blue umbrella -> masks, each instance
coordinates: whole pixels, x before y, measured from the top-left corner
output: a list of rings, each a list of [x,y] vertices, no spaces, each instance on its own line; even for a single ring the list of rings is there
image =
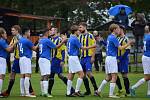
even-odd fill
[[[121,5],[117,5],[113,7],[111,7],[108,11],[109,15],[110,15],[114,16],[118,14],[123,7],[127,15],[131,13],[132,13],[132,9],[128,6],[124,5],[119,4]]]

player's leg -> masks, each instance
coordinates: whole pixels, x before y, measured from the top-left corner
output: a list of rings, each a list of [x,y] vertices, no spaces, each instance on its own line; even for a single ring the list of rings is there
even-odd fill
[[[55,73],[51,73],[49,79],[49,83],[48,92],[50,95],[54,84],[54,81]]]
[[[98,94],[100,94],[103,90],[105,86],[111,79],[111,75],[109,74],[107,74],[105,79],[103,80],[98,89]]]
[[[95,93],[98,89],[94,76],[92,73],[92,68],[91,57],[87,57],[86,60],[85,67],[86,65],[86,73],[90,80],[94,88]]]
[[[148,81],[149,77],[148,79],[148,74],[147,76],[145,73],[144,78],[140,79],[137,83],[132,86],[131,87],[130,92],[131,96],[135,96],[135,89],[136,89],[147,81]]]
[[[83,80],[86,91],[84,94],[85,95],[90,95],[91,93],[90,86],[89,88],[89,83],[88,79],[86,75],[86,64],[85,66],[86,59],[85,58],[81,58],[80,62],[83,70],[84,71],[84,75]]]
[[[48,75],[44,75],[43,78],[43,89],[44,95],[42,96],[48,97],[48,78],[49,76]]]
[[[117,77],[116,84],[118,88],[118,92],[116,94],[117,96],[121,96],[123,92],[121,83],[119,75],[117,75]],[[124,63],[121,61],[119,62],[118,63],[118,72],[120,72],[124,71],[123,66]]]
[[[51,65],[49,60],[45,58],[39,58],[39,64],[41,75],[42,77],[40,85],[41,83],[41,90],[43,94],[43,96],[48,97],[52,97],[52,96],[48,94],[48,79],[51,72]]]
[[[30,83],[29,82],[31,75],[32,74],[25,74],[24,84],[25,90],[26,95],[30,95],[29,91],[29,87]]]
[[[126,96],[127,96],[131,93],[130,92],[129,88],[130,84],[127,73],[122,73],[122,75],[123,79],[126,92]]]
[[[66,96],[71,96],[71,93],[72,81],[74,77],[74,73],[69,73],[68,75],[67,88],[67,92]]]
[[[35,95],[31,95],[29,91],[30,84],[30,80],[32,71],[31,64],[31,59],[26,57],[20,57],[19,61],[20,69],[22,76],[24,73],[24,86],[25,92],[25,96],[30,97],[37,97]]]
[[[6,72],[6,59],[5,59],[1,57],[0,58],[0,97],[3,97],[2,93],[1,95],[2,90],[3,82]]]
[[[3,84],[3,82],[5,75],[0,73],[0,97],[4,97],[3,96],[1,93]]]
[[[103,80],[98,89],[98,91],[99,95],[102,91],[104,87],[111,79],[111,75],[109,74],[109,70],[108,66],[109,68],[108,64],[109,65],[108,61],[109,61],[108,57],[106,57],[105,64],[105,68],[106,78]]]
[[[116,96],[115,97],[114,92],[116,84],[117,77],[118,71],[117,61],[116,57],[108,57],[107,62],[108,69],[110,74],[111,74],[111,79],[110,83],[109,96],[111,98],[120,98]]]
[[[122,91],[122,87],[121,83],[120,78],[121,77],[117,76],[116,84],[120,92],[121,89]]]
[[[118,92],[118,94],[120,90],[121,92],[122,88],[122,87],[119,75],[117,77],[116,84],[119,90]],[[122,69],[123,65],[122,67],[123,64],[121,60],[118,64],[118,71],[121,72],[122,72],[123,68]]]
[[[150,70],[149,66],[150,68],[149,61],[150,63],[150,58],[143,55],[142,58],[142,62],[144,73],[144,78],[140,79],[137,83],[132,86],[131,87],[130,92],[131,96],[135,96],[135,89],[139,87],[141,85],[146,81],[148,81],[149,77],[150,72],[149,74]]]
[[[25,84],[24,83],[25,79],[25,75],[23,74],[21,74],[20,77],[20,94],[21,92],[20,96],[25,96]]]
[[[84,72],[82,71],[78,71],[80,72],[77,72],[79,77],[78,78],[76,83],[76,87],[74,95],[81,97],[84,97],[84,95],[80,93],[80,88],[82,84],[84,75]]]
[[[7,90],[3,92],[3,95],[8,96],[9,96],[10,93],[14,84],[15,80],[16,73],[20,73],[19,63],[19,59],[14,59],[13,65],[12,66],[12,70],[10,74],[10,78]]]
[[[44,92],[43,85],[43,81],[44,77],[42,76],[41,75],[40,85],[41,89],[41,93],[40,96],[43,96]]]
[[[54,84],[55,78],[54,80],[55,74],[59,71],[60,61],[62,61],[57,59],[57,58],[52,58],[51,65],[51,74],[50,72],[49,83],[48,92],[51,96],[51,92]]]
[[[147,96],[150,97],[150,76],[149,74],[149,78],[147,91]]]
[[[58,76],[64,83],[65,84],[67,85],[67,81],[68,81],[67,77],[65,77],[62,73],[58,73]],[[71,94],[75,92],[75,90],[72,86],[71,89]]]

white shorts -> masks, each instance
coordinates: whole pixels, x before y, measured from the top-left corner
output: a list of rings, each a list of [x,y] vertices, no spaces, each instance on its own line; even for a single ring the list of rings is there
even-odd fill
[[[105,60],[105,73],[107,74],[114,73],[118,73],[118,68],[117,61],[116,57],[108,56],[107,56]]]
[[[49,60],[45,58],[39,58],[38,64],[39,62],[40,71],[42,76],[45,75],[50,75],[51,71],[51,67],[50,60]]]
[[[145,74],[150,74],[150,57],[144,56],[143,54],[142,58],[142,62],[144,73]]]
[[[69,66],[69,73],[75,73],[81,71],[83,71],[82,67],[79,60],[78,56],[69,56],[68,64]]]
[[[0,75],[3,74],[3,76],[6,72],[6,59],[1,57],[0,58]]]
[[[19,61],[20,69],[21,74],[31,74],[32,72],[31,63],[31,59],[26,57],[20,57]]]

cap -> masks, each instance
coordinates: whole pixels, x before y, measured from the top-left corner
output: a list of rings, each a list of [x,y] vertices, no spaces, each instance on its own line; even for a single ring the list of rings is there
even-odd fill
[[[42,37],[43,35],[44,34],[39,34],[38,36]]]

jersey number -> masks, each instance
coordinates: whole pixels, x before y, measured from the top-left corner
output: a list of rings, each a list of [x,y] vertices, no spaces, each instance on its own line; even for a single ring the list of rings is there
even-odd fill
[[[22,43],[19,43],[19,50],[23,55],[23,52]]]
[[[44,45],[40,44],[39,47],[40,54],[42,54],[42,50],[43,46]]]
[[[108,52],[109,41],[107,41],[107,50]]]
[[[144,41],[144,47],[143,48],[145,52],[146,50],[146,41]]]

